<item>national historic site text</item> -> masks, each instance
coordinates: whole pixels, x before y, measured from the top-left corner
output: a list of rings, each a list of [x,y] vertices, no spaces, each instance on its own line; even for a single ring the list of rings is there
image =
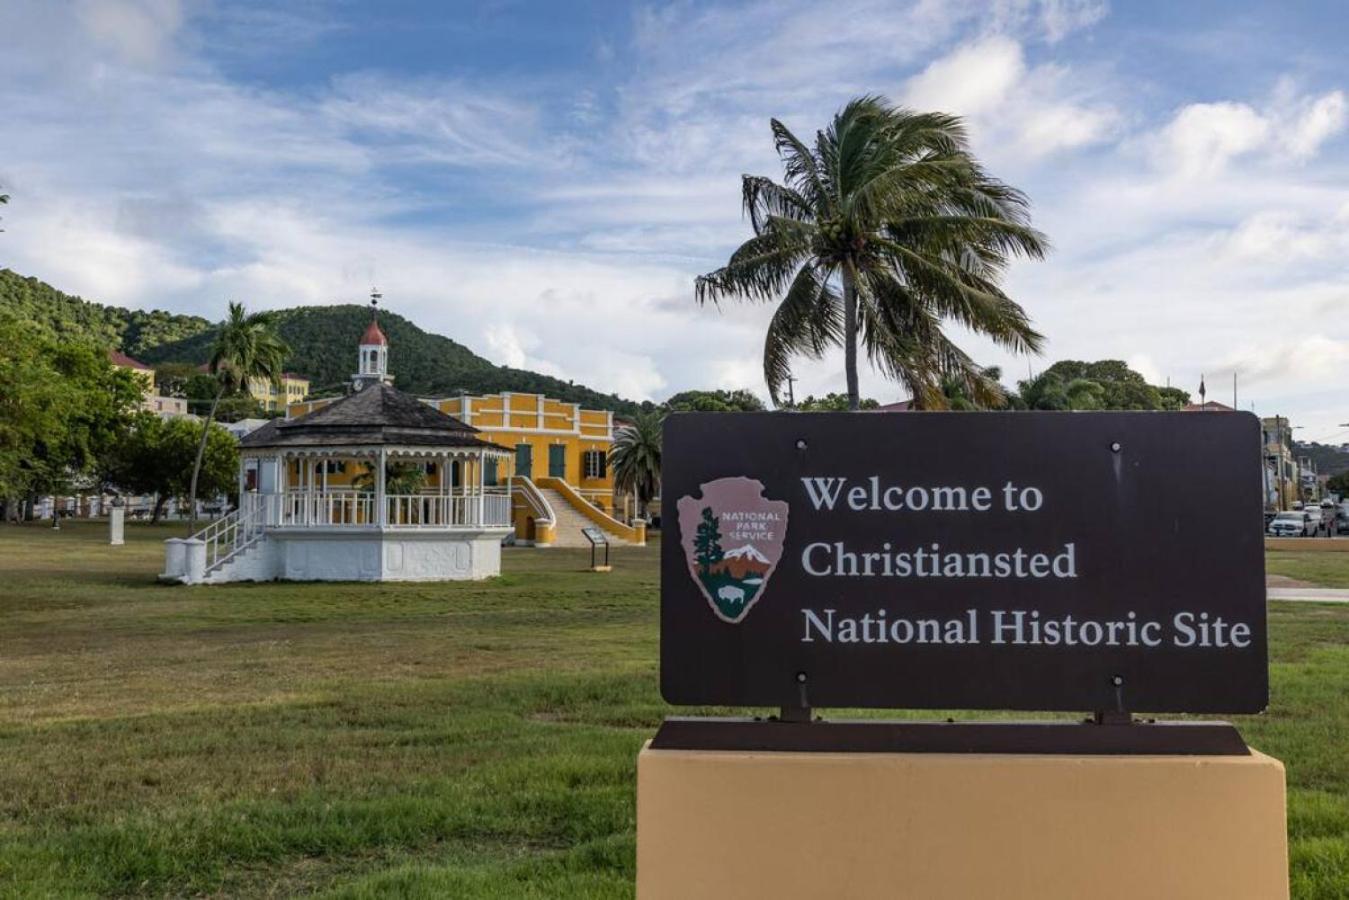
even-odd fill
[[[1131,610],[1122,618],[1099,619],[1069,614],[1044,614],[1038,609],[967,609],[947,617],[911,618],[892,614],[883,608],[857,616],[826,607],[802,608],[800,641],[846,644],[983,644],[1046,647],[1152,647],[1244,649],[1252,644],[1252,625],[1203,610],[1178,610],[1167,620],[1142,619]],[[1005,548],[972,551],[948,549],[936,542],[898,548],[894,541],[884,540],[867,548],[840,541],[813,541],[802,547],[800,571],[815,578],[952,579],[1077,579],[1078,573],[1077,546],[1071,541],[1050,549]],[[852,482],[846,477],[804,477],[800,480],[814,512],[981,513],[996,510],[1033,514],[1044,508],[1044,491],[1009,481],[997,486],[908,486],[884,483],[878,475]]]
[[[947,618],[911,618],[891,617],[884,608],[859,616],[838,616],[836,609],[801,609],[803,630],[800,641],[851,644],[982,644],[1062,647],[1158,647],[1164,644],[1180,648],[1245,648],[1251,645],[1251,627],[1247,623],[1226,621],[1222,616],[1211,616],[1209,612],[1179,611],[1167,622],[1140,619],[1131,611],[1124,620],[1098,620],[1067,615],[1046,617],[1038,610],[965,610],[960,615]]]

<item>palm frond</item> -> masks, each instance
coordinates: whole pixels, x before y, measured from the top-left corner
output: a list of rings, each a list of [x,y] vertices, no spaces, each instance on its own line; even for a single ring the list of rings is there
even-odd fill
[[[780,404],[779,391],[791,373],[790,361],[797,355],[819,359],[828,347],[840,344],[843,330],[840,295],[831,285],[831,270],[807,264],[798,272],[785,296],[770,321],[766,334],[763,357],[765,380],[774,404]]]
[[[746,213],[756,234],[761,234],[771,217],[781,217],[807,222],[813,220],[814,214],[806,200],[794,189],[780,185],[765,177],[744,175],[742,179],[742,202]]]

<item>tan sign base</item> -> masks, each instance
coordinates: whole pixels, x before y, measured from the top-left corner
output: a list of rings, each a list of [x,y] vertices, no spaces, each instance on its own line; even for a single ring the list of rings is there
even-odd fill
[[[1279,761],[1254,751],[1250,756],[1074,756],[949,754],[865,754],[654,750],[646,747],[638,758],[637,887],[640,900],[674,898],[911,898],[915,900],[1081,900],[1171,900],[1177,898],[1276,900],[1289,897],[1284,768]]]

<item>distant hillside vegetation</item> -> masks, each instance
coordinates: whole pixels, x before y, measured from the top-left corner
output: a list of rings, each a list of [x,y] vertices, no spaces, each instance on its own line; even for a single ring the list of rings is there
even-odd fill
[[[38,323],[57,334],[85,337],[117,348],[137,359],[151,347],[201,334],[212,326],[204,318],[154,311],[148,312],[100,305],[62,292],[35,278],[22,276],[8,269],[0,269],[0,308],[15,312],[19,317]]]
[[[1317,472],[1321,474],[1335,475],[1349,470],[1349,453],[1339,446],[1322,444],[1315,442],[1305,443],[1296,441],[1293,448],[1293,455],[1298,458],[1308,457],[1314,462]]]
[[[38,280],[0,268],[0,308],[9,309],[60,334],[78,334],[114,347],[150,365],[167,362],[205,363],[216,326],[201,317],[107,307],[66,294]],[[504,390],[541,393],[562,400],[632,415],[639,404],[560,379],[525,370],[497,366],[449,338],[427,332],[401,316],[382,310],[378,318],[390,342],[390,370],[399,389],[422,395],[450,395],[462,391],[486,393]],[[310,378],[313,392],[340,393],[356,367],[356,343],[370,319],[370,308],[358,305],[295,307],[278,311],[280,333],[292,349],[286,369]]]

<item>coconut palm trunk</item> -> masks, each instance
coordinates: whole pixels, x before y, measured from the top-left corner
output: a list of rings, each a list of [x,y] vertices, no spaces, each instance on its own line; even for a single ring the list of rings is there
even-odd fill
[[[222,383],[213,402],[204,424],[196,455],[192,475],[190,481],[188,504],[189,504],[189,520],[188,531],[189,535],[194,534],[196,530],[196,510],[198,482],[211,427],[213,426],[218,407],[225,393],[225,387]]]
[[[255,381],[279,385],[284,362],[289,349],[275,331],[276,319],[273,313],[247,313],[242,304],[231,302],[228,309],[228,317],[219,327],[212,347],[209,370],[219,383],[219,389],[206,419],[197,452],[189,489],[189,533],[195,532],[197,489],[208,441],[222,398],[233,390],[242,390]]]
[[[844,309],[845,374],[849,411],[858,411],[860,406],[860,396],[857,357],[857,332],[858,328],[856,279],[851,266],[845,265],[842,272]]]

